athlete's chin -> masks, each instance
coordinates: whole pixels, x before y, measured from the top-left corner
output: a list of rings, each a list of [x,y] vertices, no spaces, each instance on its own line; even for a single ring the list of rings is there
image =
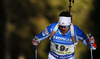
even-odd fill
[[[60,31],[64,34],[67,32],[65,31]]]

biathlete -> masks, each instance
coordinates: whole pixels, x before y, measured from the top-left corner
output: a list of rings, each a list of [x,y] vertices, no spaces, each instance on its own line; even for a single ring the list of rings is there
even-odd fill
[[[38,45],[40,42],[41,41],[46,38],[50,37],[49,39],[51,40],[50,51],[48,55],[48,59],[75,59],[74,52],[75,52],[75,48],[78,42],[79,41],[80,41],[84,44],[90,48],[92,48],[92,50],[95,50],[96,48],[96,44],[94,39],[93,36],[92,37],[89,33],[88,37],[89,35],[89,39],[85,34],[78,26],[74,25],[71,23],[72,15],[70,15],[68,11],[64,11],[62,12],[61,12],[59,16],[59,20],[58,23],[53,23],[51,24],[39,34],[34,37],[32,41],[33,46],[34,45]]]

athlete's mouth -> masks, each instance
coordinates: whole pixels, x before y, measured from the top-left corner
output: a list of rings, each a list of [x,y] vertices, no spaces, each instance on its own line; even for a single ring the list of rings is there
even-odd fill
[[[61,30],[62,33],[66,33],[66,30]]]

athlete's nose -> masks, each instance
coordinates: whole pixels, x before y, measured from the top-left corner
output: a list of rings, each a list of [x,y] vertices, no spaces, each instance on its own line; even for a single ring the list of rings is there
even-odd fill
[[[65,27],[62,27],[62,30],[65,30]]]

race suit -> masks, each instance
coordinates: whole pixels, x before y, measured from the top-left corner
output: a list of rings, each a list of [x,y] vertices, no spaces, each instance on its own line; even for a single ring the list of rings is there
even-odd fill
[[[74,53],[75,49],[75,46],[73,42],[71,36],[71,32],[69,27],[69,29],[66,33],[66,34],[63,35],[60,30],[59,27],[58,29],[51,39],[50,51],[48,57],[48,59],[75,59]],[[78,26],[74,25],[74,29],[75,39],[75,43],[79,42],[77,41],[79,40],[83,40],[82,43],[85,43],[83,44],[87,45],[88,40],[86,36],[82,30],[81,29],[80,30]],[[39,39],[39,42],[46,38],[50,36],[50,35],[57,23],[54,23],[50,25],[44,30],[39,34],[35,36]],[[83,39],[86,38],[86,40]],[[86,41],[87,39],[87,43]]]

